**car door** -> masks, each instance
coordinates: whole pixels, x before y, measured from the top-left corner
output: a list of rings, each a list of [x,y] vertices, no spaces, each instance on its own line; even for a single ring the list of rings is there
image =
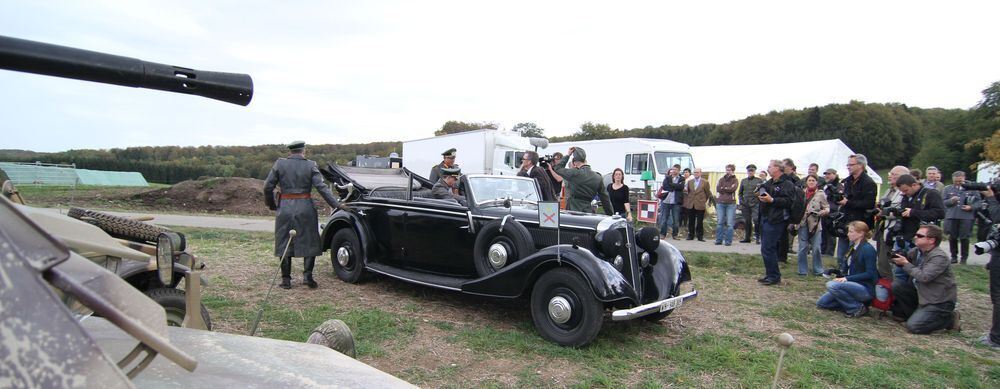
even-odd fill
[[[451,205],[448,200],[430,199],[414,199],[412,208],[407,211],[405,226],[407,230],[405,245],[406,265],[427,272],[460,276],[476,274],[471,255],[475,237],[469,230],[468,208],[455,203]]]

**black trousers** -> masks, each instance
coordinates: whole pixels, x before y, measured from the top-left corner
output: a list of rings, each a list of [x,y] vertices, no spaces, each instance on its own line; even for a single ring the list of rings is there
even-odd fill
[[[281,262],[280,268],[282,278],[290,278],[291,268],[291,258],[284,258]],[[312,274],[315,262],[315,257],[304,257],[304,274]]]
[[[959,250],[959,243],[961,243],[961,259],[963,263],[968,259],[969,253],[970,239],[949,238],[949,244],[950,254],[952,258],[958,258]]]
[[[989,276],[989,285],[990,297],[992,304],[992,326],[989,335],[991,341],[1000,345],[1000,255],[994,255],[988,266]]]
[[[687,209],[688,215],[688,229],[689,233],[688,237],[696,237],[700,240],[703,239],[704,233],[703,219],[704,219],[705,210]]]

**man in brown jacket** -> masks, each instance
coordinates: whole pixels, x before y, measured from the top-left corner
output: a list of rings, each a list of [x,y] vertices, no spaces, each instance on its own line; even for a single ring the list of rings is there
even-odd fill
[[[699,241],[704,241],[703,237],[704,233],[703,221],[707,202],[714,204],[715,200],[710,188],[710,183],[702,177],[702,169],[696,168],[692,179],[687,182],[685,189],[684,207],[688,210],[688,235],[687,240],[693,240],[696,236]]]
[[[904,270],[911,278],[910,282],[895,283],[893,287],[894,303],[892,307],[893,317],[906,320],[905,326],[909,332],[916,334],[926,334],[944,328],[960,331],[960,317],[955,308],[957,300],[957,288],[954,277],[950,269],[950,258],[939,246],[943,235],[942,229],[934,225],[922,225],[914,236],[915,248],[910,250],[905,257],[901,255],[892,257],[893,262]]]
[[[717,184],[718,197],[716,203],[716,210],[717,224],[715,242],[716,245],[725,244],[727,247],[732,245],[734,231],[736,204],[736,192],[739,186],[739,181],[735,175],[735,164],[728,164],[726,167],[726,172],[724,176],[720,178]]]

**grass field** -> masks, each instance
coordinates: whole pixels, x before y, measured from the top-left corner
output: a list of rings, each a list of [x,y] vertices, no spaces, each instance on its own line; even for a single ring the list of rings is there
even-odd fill
[[[836,313],[817,310],[813,304],[824,289],[823,279],[798,277],[785,265],[782,270],[789,275],[781,287],[763,288],[754,281],[761,271],[759,256],[724,254],[686,253],[701,296],[659,323],[606,321],[597,341],[582,349],[563,348],[543,340],[534,332],[525,300],[491,300],[416,286],[383,277],[371,277],[356,286],[335,279],[328,257],[319,258],[316,271],[320,289],[310,290],[300,284],[301,259],[294,262],[295,287],[290,291],[275,289],[261,325],[262,336],[303,342],[313,327],[330,318],[343,319],[353,330],[357,343],[358,359],[422,387],[764,387],[770,385],[779,353],[774,337],[788,331],[797,341],[787,354],[780,382],[782,387],[1000,387],[1000,353],[973,343],[986,330],[990,312],[986,273],[980,266],[957,268],[964,332],[909,336],[899,324],[872,316],[849,320]],[[208,262],[211,285],[206,289],[205,301],[218,331],[245,334],[277,266],[270,234],[184,228],[191,250]]]

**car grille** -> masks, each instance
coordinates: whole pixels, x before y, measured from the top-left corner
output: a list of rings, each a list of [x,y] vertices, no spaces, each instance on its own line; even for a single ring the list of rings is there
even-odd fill
[[[593,235],[591,233],[562,230],[560,243],[565,244],[574,244],[595,252],[595,244]],[[556,230],[550,229],[541,229],[535,231],[534,236],[536,247],[542,248],[558,244],[557,243]]]

